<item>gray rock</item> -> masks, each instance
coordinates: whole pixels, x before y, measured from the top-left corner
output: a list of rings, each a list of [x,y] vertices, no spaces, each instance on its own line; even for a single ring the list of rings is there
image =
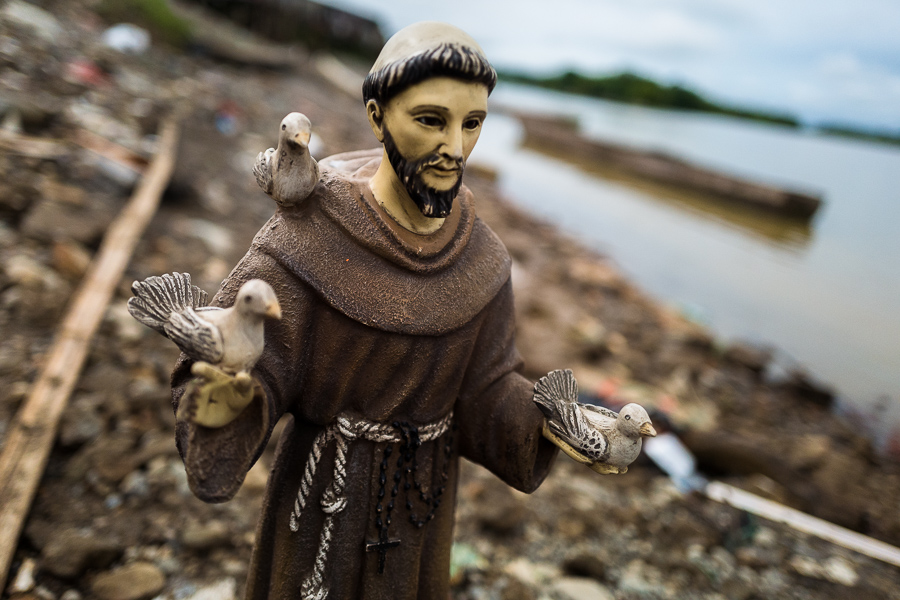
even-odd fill
[[[766,549],[753,545],[755,546],[746,546],[738,548],[735,552],[735,556],[738,562],[742,565],[758,569],[778,565],[783,558],[782,553],[770,548]]]
[[[766,594],[762,597],[771,598],[779,597],[779,594],[788,587],[790,583],[786,575],[775,567],[764,570],[761,574],[760,580],[762,591]]]
[[[32,4],[18,0],[9,0],[0,12],[0,18],[8,23],[30,29],[45,42],[54,43],[66,33],[57,19],[50,13]]]
[[[82,398],[70,404],[66,409],[63,415],[60,431],[60,445],[68,448],[79,446],[96,438],[104,431],[105,420],[96,409],[95,402]]]
[[[55,270],[63,276],[71,280],[78,280],[85,274],[90,264],[92,257],[91,253],[81,244],[70,240],[55,243],[52,252],[52,265]]]
[[[166,580],[162,571],[152,564],[145,562],[136,562],[114,570],[98,575],[91,584],[91,589],[94,595],[100,600],[143,600],[151,598],[163,590]]]
[[[227,578],[217,583],[199,589],[186,600],[235,600],[236,596],[236,581],[232,578]]]
[[[119,541],[110,537],[74,530],[65,530],[52,537],[44,547],[41,555],[43,568],[54,575],[64,578],[75,578],[88,568],[102,568],[107,566],[123,554],[124,548]]]
[[[121,482],[119,488],[123,494],[140,498],[146,498],[149,494],[149,486],[146,474],[139,470],[135,470],[128,474]]]
[[[741,365],[757,373],[761,373],[772,359],[772,351],[770,348],[755,346],[748,343],[737,343],[728,347],[723,354],[723,358],[727,361]]]
[[[233,235],[229,230],[222,226],[207,220],[201,219],[184,219],[176,222],[174,228],[178,233],[194,237],[202,241],[213,255],[227,255],[231,250],[233,246]]]
[[[17,572],[8,590],[11,593],[22,593],[31,591],[35,585],[35,578],[36,564],[34,560],[30,558],[26,558],[22,563]]]
[[[824,575],[829,581],[850,587],[855,586],[859,580],[859,576],[852,564],[847,560],[837,556],[833,556],[826,561],[823,566]]]
[[[519,580],[514,578],[507,578],[502,581],[500,592],[500,600],[536,600],[537,596],[534,590],[526,584]]]
[[[136,342],[143,338],[146,332],[151,331],[131,316],[127,308],[127,303],[124,301],[110,305],[105,315],[105,321],[112,325],[118,339],[123,342],[130,343]]]
[[[614,595],[606,588],[592,579],[588,578],[574,577],[565,577],[554,582],[551,587],[552,590],[557,597],[563,600],[614,600]]]
[[[3,270],[10,281],[29,289],[35,289],[55,291],[61,288],[61,282],[57,274],[34,258],[24,254],[17,254],[7,259],[3,264]]]
[[[106,361],[102,361],[90,367],[81,379],[79,383],[79,388],[88,392],[93,392],[105,396],[111,394],[115,394],[120,395],[122,390],[126,389],[129,383],[129,379],[127,373],[119,367]]]
[[[498,482],[487,486],[478,503],[479,509],[477,516],[478,521],[483,529],[501,535],[512,535],[521,529],[522,525],[527,521],[528,511],[519,498],[507,487]]]
[[[194,522],[190,522],[183,530],[181,536],[181,542],[187,547],[196,550],[203,550],[226,545],[231,545],[231,531],[225,522],[219,521],[209,521],[204,523]]]
[[[28,212],[22,222],[20,230],[26,236],[44,241],[50,241],[58,239],[70,239],[88,245],[100,239],[114,216],[103,203],[96,203],[83,207],[48,200],[40,200]]]
[[[44,178],[41,183],[41,193],[45,199],[55,203],[78,207],[85,206],[85,199],[86,197],[84,189],[70,184],[65,184],[50,178]]]
[[[807,373],[799,369],[795,369],[789,372],[787,381],[780,385],[781,389],[786,393],[807,402],[827,408],[832,407],[834,400],[834,391],[830,387],[815,380]]]
[[[39,585],[33,590],[32,595],[39,600],[57,600],[57,597],[55,593],[43,585]],[[15,596],[12,600],[19,600]]]
[[[618,588],[625,592],[643,595],[661,595],[665,593],[665,589],[662,583],[662,576],[659,570],[641,560],[637,559],[628,563],[628,564],[622,572],[618,584]]]
[[[135,469],[134,440],[129,434],[122,432],[101,437],[91,445],[88,451],[90,458],[91,465],[95,471],[104,481],[117,484]]]

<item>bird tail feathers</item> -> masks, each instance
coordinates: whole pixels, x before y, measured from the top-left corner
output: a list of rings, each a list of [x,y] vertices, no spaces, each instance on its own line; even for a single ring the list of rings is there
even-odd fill
[[[198,308],[207,304],[208,294],[196,286],[191,285],[190,273],[173,273],[160,276],[151,276],[142,281],[135,281],[131,287],[134,297],[130,298],[127,304],[130,314],[141,323],[165,335],[164,327],[173,313],[178,313],[187,308]]]
[[[556,370],[541,378],[535,383],[533,400],[547,418],[557,420],[561,418],[560,405],[577,402],[578,394],[577,383],[571,370]]]

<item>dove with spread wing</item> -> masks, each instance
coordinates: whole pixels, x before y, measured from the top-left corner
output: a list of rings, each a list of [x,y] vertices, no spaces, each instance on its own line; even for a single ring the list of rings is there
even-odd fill
[[[303,113],[293,112],[282,119],[277,148],[270,148],[263,153],[259,153],[253,171],[259,186],[281,206],[288,207],[299,205],[310,195],[319,179],[319,170],[317,162],[312,158],[309,149],[311,130],[310,120]]]
[[[240,287],[232,307],[222,308],[205,306],[208,294],[191,283],[190,275],[186,273],[174,273],[161,276],[152,276],[132,284],[133,297],[128,300],[128,310],[134,318],[172,340],[184,353],[196,360],[209,363],[231,375],[251,370],[261,355],[264,347],[264,322],[266,318],[281,319],[281,309],[271,285],[259,279],[249,280]]]
[[[556,370],[538,380],[534,387],[534,401],[546,417],[544,435],[574,459],[601,473],[625,473],[628,466],[639,456],[643,437],[654,437],[656,432],[645,409],[636,403],[627,404],[618,414],[607,409],[577,402],[578,393],[577,384],[571,370]]]

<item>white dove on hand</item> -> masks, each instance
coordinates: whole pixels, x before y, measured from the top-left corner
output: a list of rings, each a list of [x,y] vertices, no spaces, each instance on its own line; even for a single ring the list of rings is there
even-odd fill
[[[317,162],[313,159],[309,151],[311,132],[311,122],[303,113],[293,112],[284,117],[281,123],[277,148],[271,148],[258,155],[253,171],[259,186],[281,206],[288,207],[299,205],[310,195],[319,179],[319,170]]]
[[[186,354],[196,360],[208,363],[231,375],[251,370],[261,355],[264,347],[264,321],[266,317],[280,319],[282,310],[270,285],[259,279],[249,280],[239,289],[233,306],[225,309],[204,306],[207,294],[192,284],[188,273],[173,273],[134,282],[132,286],[133,297],[128,300],[128,310],[137,320],[172,340]]]
[[[540,379],[534,386],[534,401],[546,417],[544,436],[553,442],[572,458],[603,474],[623,474],[640,453],[643,437],[654,437],[656,432],[645,409],[636,403],[627,404],[618,414],[605,408],[577,403],[577,384],[571,370],[557,370]]]

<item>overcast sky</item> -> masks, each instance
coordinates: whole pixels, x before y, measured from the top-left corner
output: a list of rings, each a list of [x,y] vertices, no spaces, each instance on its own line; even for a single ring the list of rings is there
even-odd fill
[[[329,3],[377,18],[387,36],[406,25],[421,20],[445,21],[461,27],[479,41],[495,67],[551,74],[567,67],[598,75],[629,69],[666,82],[685,84],[716,100],[792,112],[808,122],[837,121],[900,131],[900,0],[519,0],[515,2],[491,2],[487,0],[459,0],[430,3],[411,0],[325,0]]]

